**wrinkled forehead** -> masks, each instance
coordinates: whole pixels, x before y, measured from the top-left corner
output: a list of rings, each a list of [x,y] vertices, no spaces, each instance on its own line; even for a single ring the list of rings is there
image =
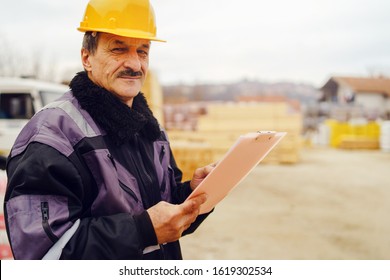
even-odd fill
[[[119,36],[117,35],[106,33],[101,33],[99,39],[101,43],[112,45],[138,46],[149,47],[150,47],[151,41],[147,39],[136,38]]]

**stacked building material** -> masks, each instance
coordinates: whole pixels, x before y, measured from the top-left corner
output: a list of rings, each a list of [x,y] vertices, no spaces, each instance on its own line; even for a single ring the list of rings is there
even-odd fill
[[[368,122],[362,119],[357,120],[353,120],[348,122],[342,122],[335,120],[327,120],[325,124],[329,127],[330,133],[329,137],[330,137],[329,145],[336,148],[351,149],[379,149],[380,129],[380,125],[376,122]]]
[[[222,156],[240,135],[248,132],[263,131],[285,131],[289,133],[274,150],[265,158],[264,162],[287,163],[296,163],[299,159],[299,152],[301,140],[302,120],[302,116],[299,112],[291,111],[289,105],[285,102],[257,102],[253,103],[225,103],[208,105],[207,114],[200,117],[198,121],[197,133],[206,133],[206,141],[208,141],[216,152],[215,156],[216,160]]]
[[[190,180],[196,168],[208,165],[214,161],[213,152],[209,144],[202,142],[192,141],[181,141],[176,140],[176,141],[171,142],[171,146],[177,165],[183,173],[183,181]]]
[[[262,131],[286,131],[288,134],[267,156],[263,161],[267,163],[295,163],[299,161],[299,152],[301,147],[302,113],[291,110],[288,104],[284,102],[258,102],[252,103],[246,102],[232,103],[212,103],[207,106],[207,113],[198,117],[196,131],[168,131],[168,133],[176,159],[183,164],[178,167],[181,167],[185,174],[192,173],[194,169],[187,171],[183,167],[190,165],[198,167],[208,163],[204,161],[198,161],[198,157],[214,162],[220,160],[237,139],[241,135],[251,132]],[[188,149],[189,151],[194,149],[196,146],[198,155],[194,154],[183,157],[183,150]],[[205,152],[208,156],[199,156]],[[184,147],[188,144],[188,148]]]

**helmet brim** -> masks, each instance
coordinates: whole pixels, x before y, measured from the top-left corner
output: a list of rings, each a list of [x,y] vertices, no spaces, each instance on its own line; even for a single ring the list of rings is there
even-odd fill
[[[166,40],[163,40],[155,37],[153,34],[145,32],[141,32],[137,30],[119,29],[115,29],[95,28],[86,28],[80,27],[76,29],[81,32],[102,32],[116,35],[124,37],[135,38],[140,39],[144,39],[152,41],[162,42],[166,42]]]

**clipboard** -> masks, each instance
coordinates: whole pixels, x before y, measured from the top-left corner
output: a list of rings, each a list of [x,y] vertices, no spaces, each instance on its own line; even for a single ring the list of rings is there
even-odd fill
[[[189,199],[201,193],[208,193],[208,200],[200,206],[200,214],[208,213],[222,200],[228,195],[228,193],[238,185],[266,156],[280,141],[287,133],[285,132],[263,131],[259,131],[240,136],[235,143],[218,163],[215,167],[190,195],[187,199]]]

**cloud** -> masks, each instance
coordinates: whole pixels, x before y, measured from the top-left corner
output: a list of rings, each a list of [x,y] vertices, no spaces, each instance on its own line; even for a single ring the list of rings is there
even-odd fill
[[[206,81],[204,82],[237,80],[247,77],[265,80],[287,80],[307,82],[318,85],[335,72],[362,75],[368,74],[367,68],[378,66],[390,69],[390,37],[387,32],[390,28],[390,1],[384,0],[291,0],[243,0],[239,1],[211,0],[184,1],[180,0],[151,0],[156,12],[159,37],[169,40],[166,44],[155,43],[152,48],[151,67],[157,71],[161,81],[165,83]],[[0,19],[0,32],[15,48],[27,53],[32,49],[39,48],[50,56],[56,56],[59,66],[79,65],[79,52],[82,35],[76,29],[83,15],[87,0],[70,0],[64,1],[42,0],[20,0],[8,2],[2,9],[3,13]]]

